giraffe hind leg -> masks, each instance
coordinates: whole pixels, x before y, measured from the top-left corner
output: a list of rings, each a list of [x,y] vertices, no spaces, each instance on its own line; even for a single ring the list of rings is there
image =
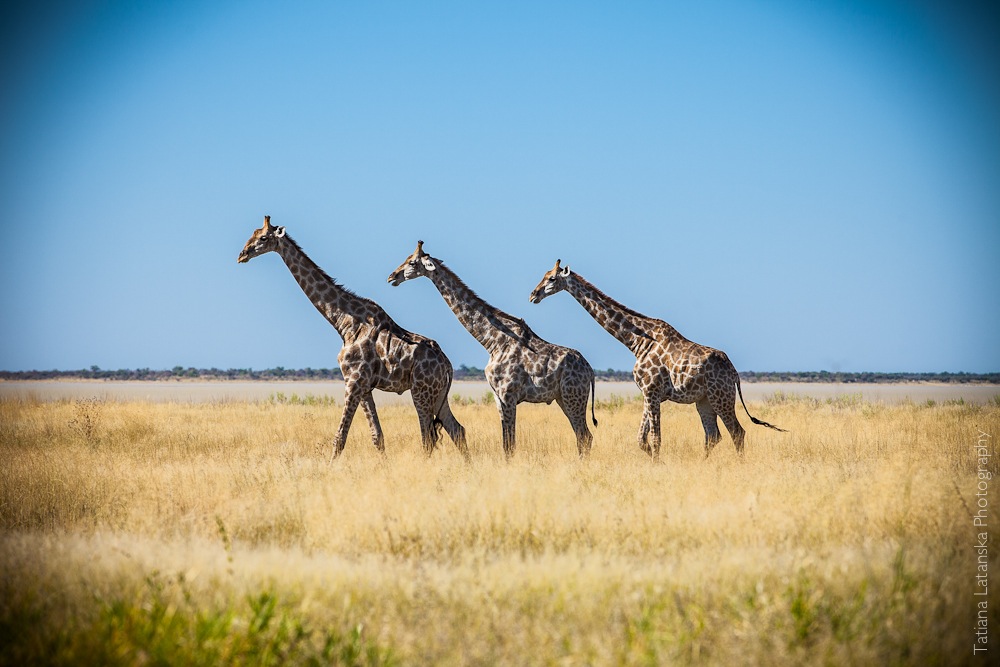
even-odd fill
[[[702,422],[705,434],[705,456],[708,457],[714,447],[721,439],[721,434],[718,425],[717,413],[707,400],[697,402],[696,407]]]
[[[592,447],[593,436],[587,426],[586,403],[586,395],[582,402],[577,400],[569,401],[565,401],[561,398],[556,400],[569,421],[577,439],[578,454],[580,458],[588,458]]]
[[[720,415],[724,424],[729,432],[733,440],[735,448],[738,454],[743,454],[744,447],[745,431],[736,416],[735,409],[731,408],[728,412],[724,412]]]
[[[421,435],[422,445],[426,455],[430,456],[435,448],[438,438],[438,431],[437,420],[434,414],[433,407],[429,403],[426,396],[421,393],[412,394],[415,409],[417,413]]]
[[[742,454],[744,447],[745,432],[736,415],[736,394],[733,383],[725,385],[725,390],[713,400],[713,408],[719,416],[733,440],[735,448],[738,454]]]
[[[470,460],[470,456],[466,438],[466,432],[464,427],[458,421],[453,414],[447,399],[446,394],[443,401],[438,411],[436,422],[444,429],[466,461]]]

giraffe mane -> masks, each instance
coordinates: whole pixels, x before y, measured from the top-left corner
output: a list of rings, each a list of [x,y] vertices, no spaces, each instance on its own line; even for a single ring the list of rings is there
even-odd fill
[[[284,240],[289,243],[310,263],[316,268],[323,280],[340,290],[355,298],[367,301],[372,300],[360,296],[353,291],[337,281],[333,278],[321,267],[313,260],[309,256],[293,238],[286,233]]]
[[[539,338],[527,324],[523,318],[516,317],[494,306],[481,297],[470,287],[465,282],[460,276],[439,259],[432,257],[438,266],[438,270],[444,269],[455,280],[458,285],[466,290],[476,299],[481,302],[494,318],[503,322],[508,331],[511,336],[524,342],[532,338]],[[510,329],[510,325],[516,325],[522,328],[521,336],[516,335]]]
[[[415,342],[414,334],[401,326],[374,300],[361,296],[352,290],[339,283],[312,259],[308,255],[295,240],[286,234],[284,239],[300,252],[303,257],[316,268],[320,275],[328,284],[352,298],[370,305],[383,317],[387,320],[388,330],[410,343]]]
[[[572,273],[579,281],[592,290],[600,297],[608,302],[613,304],[627,314],[631,316],[647,320],[655,319],[647,316],[626,306],[608,295],[596,286],[585,279],[574,270]]]

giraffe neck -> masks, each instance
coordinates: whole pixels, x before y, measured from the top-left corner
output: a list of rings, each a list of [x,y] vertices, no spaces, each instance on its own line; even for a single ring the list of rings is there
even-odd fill
[[[653,335],[656,328],[652,319],[628,308],[608,296],[576,273],[571,272],[566,289],[601,326],[638,356],[640,352],[651,344],[654,339]]]
[[[277,250],[289,270],[302,290],[320,313],[338,332],[345,343],[353,342],[366,327],[382,327],[394,323],[380,307],[370,300],[358,296],[337,283],[311,259],[306,254],[296,242],[286,235],[282,238]]]
[[[480,297],[459,278],[456,274],[435,258],[437,268],[427,274],[460,322],[478,342],[491,352],[511,339],[522,341],[533,334],[523,321],[508,314],[492,306]]]

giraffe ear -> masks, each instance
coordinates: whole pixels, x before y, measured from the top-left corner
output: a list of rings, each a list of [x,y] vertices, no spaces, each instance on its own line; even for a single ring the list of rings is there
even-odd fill
[[[285,226],[281,226],[276,228],[275,235],[278,238],[283,238],[285,235]]]
[[[421,262],[427,271],[432,271],[436,270],[436,265],[434,261],[430,256],[425,254],[426,255],[421,256]]]
[[[563,276],[564,277],[568,277],[570,274],[570,268],[568,265],[563,267],[559,270],[559,275]]]

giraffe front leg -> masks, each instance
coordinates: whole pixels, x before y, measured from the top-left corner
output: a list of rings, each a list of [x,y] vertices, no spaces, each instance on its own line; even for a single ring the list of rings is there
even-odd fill
[[[645,453],[651,455],[651,451],[648,439],[650,427],[650,424],[647,412],[645,406],[644,407],[642,418],[637,436],[637,440],[641,450]]]
[[[373,445],[381,454],[385,454],[384,437],[376,409],[373,397],[370,391],[362,398],[361,407],[365,414],[369,424]]]
[[[516,428],[516,404],[511,404],[503,402],[499,397],[496,398],[497,403],[501,418],[502,430],[503,446],[505,457],[508,461],[513,457],[516,446],[516,440],[515,436]]]
[[[644,449],[651,457],[654,462],[659,462],[661,443],[660,414],[660,404],[658,400],[646,397],[644,411],[647,422],[648,444],[648,450]]]
[[[345,405],[344,410],[337,434],[334,440],[330,462],[340,456],[345,446],[348,432],[354,416],[362,398],[362,393],[353,386],[346,389]]]

